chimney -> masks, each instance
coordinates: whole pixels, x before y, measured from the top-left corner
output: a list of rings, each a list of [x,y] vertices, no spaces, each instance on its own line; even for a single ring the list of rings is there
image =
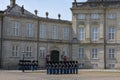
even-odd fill
[[[16,4],[16,0],[10,0],[10,5],[11,7],[15,5]]]

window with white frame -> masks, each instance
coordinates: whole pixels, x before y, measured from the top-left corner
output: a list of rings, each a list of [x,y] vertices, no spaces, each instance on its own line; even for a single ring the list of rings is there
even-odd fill
[[[68,40],[69,38],[69,28],[65,27],[63,29],[63,39]]]
[[[68,56],[68,49],[69,48],[65,47],[63,49],[63,54],[64,56]]]
[[[92,27],[91,33],[92,41],[98,40],[98,36],[99,30],[98,32],[98,27]]]
[[[44,24],[40,25],[40,38],[46,38],[46,26],[47,25]]]
[[[98,13],[94,13],[92,14],[91,15],[91,19],[99,19],[99,17],[100,17]]]
[[[78,27],[78,39],[81,40],[85,40],[85,28],[84,27],[80,27],[79,29]]]
[[[91,58],[94,59],[98,59],[98,49],[96,48],[92,48],[91,51]]]
[[[85,50],[82,46],[80,49],[79,47],[79,58],[82,59],[85,57]]]
[[[115,38],[115,28],[114,27],[110,27],[109,30],[109,40],[114,40]]]
[[[39,57],[44,58],[46,57],[46,48],[44,47],[40,47],[39,56]]]
[[[111,63],[113,64],[109,64],[109,69],[114,69],[115,68],[115,64]]]
[[[19,47],[15,45],[13,45],[12,48],[12,57],[18,57],[19,55]]]
[[[98,67],[98,64],[92,64],[92,68],[95,69],[99,68]]]
[[[80,63],[79,66],[80,69],[83,69],[84,67],[84,63]]]
[[[12,30],[13,36],[19,36],[19,32],[20,24],[18,21],[13,21],[12,24]]]
[[[32,23],[28,23],[26,24],[27,30],[27,37],[33,37],[33,24]]]
[[[86,18],[86,15],[84,14],[78,14],[78,19],[82,19],[81,20]]]
[[[109,59],[115,59],[115,49],[111,48],[109,50]]]
[[[109,19],[116,19],[117,15],[114,13],[109,13],[108,16]]]
[[[52,29],[52,39],[58,39],[58,31],[57,26],[53,26]]]
[[[32,57],[32,50],[31,46],[27,46],[26,49],[26,51],[25,56],[28,57]]]

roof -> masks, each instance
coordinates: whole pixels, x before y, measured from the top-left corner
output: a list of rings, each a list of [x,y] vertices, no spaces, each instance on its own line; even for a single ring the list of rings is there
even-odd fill
[[[89,0],[86,2],[73,2],[73,7],[71,8],[80,7],[120,7],[120,0]]]
[[[25,9],[24,10],[24,14],[23,14],[21,9],[23,8],[18,5],[16,3],[15,5],[11,7],[7,7],[9,8],[5,10],[4,13],[5,14],[11,16],[23,18],[27,18],[32,19],[33,18],[34,19],[38,19],[42,21],[56,22],[63,23],[71,24],[71,21],[64,20],[58,19],[46,18],[37,16],[34,14],[30,12]]]

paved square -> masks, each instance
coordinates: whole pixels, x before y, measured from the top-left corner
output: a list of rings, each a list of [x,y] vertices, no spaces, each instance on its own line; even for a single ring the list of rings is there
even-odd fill
[[[47,75],[45,71],[37,71],[31,72],[33,71],[28,71],[24,73],[23,73],[20,71],[0,71],[0,80],[120,80],[120,72],[113,72],[101,71],[103,72],[99,71],[79,71],[79,74],[75,75],[77,74],[60,75]]]

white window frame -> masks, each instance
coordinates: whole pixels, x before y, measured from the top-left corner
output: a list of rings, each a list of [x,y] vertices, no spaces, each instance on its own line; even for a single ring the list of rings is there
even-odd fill
[[[85,28],[83,27],[79,27],[78,30],[78,40],[83,41],[81,40],[85,40]]]
[[[95,13],[91,14],[91,19],[99,19],[100,15],[98,13]]]
[[[13,32],[13,36],[19,36],[19,34],[20,22],[16,21],[13,21],[12,26],[13,31],[11,32]]]
[[[86,19],[86,14],[78,14],[77,18],[80,20]]]
[[[40,47],[39,56],[41,58],[45,58],[46,56],[46,48],[44,47]]]
[[[109,48],[109,59],[115,59],[115,49],[113,48]]]
[[[65,47],[63,49],[63,54],[64,56],[68,56],[68,49],[69,48]]]
[[[92,64],[92,68],[95,69],[99,68],[98,67],[98,64]]]
[[[35,26],[31,23],[27,23],[26,25],[27,29],[27,37],[33,37],[33,26]]]
[[[12,48],[12,57],[19,57],[19,47],[17,45],[13,45]]]
[[[57,26],[53,26],[52,29],[52,39],[58,39],[58,27]]]
[[[108,13],[107,17],[109,18],[107,19],[116,19],[117,18],[117,14],[113,13]]]
[[[46,38],[46,26],[47,25],[44,24],[40,25],[40,38]]]
[[[26,52],[25,57],[32,57],[32,47],[31,46],[27,46],[26,48]]]
[[[84,63],[79,63],[79,68],[82,69],[86,66],[85,65]]]
[[[109,65],[109,69],[115,69],[115,64],[114,63],[110,63]]]
[[[78,57],[79,55],[79,59],[84,59],[85,57],[85,48],[81,47],[79,48],[79,52],[78,55],[79,53]]]
[[[91,37],[92,41],[97,41],[99,37],[99,28],[97,27],[92,27],[91,32]]]
[[[69,28],[68,27],[64,27],[63,30],[63,39],[65,40],[69,40]]]
[[[111,40],[115,40],[115,28],[113,27],[109,27],[108,34],[108,39]]]
[[[91,51],[91,59],[98,59],[98,48],[92,48]]]

